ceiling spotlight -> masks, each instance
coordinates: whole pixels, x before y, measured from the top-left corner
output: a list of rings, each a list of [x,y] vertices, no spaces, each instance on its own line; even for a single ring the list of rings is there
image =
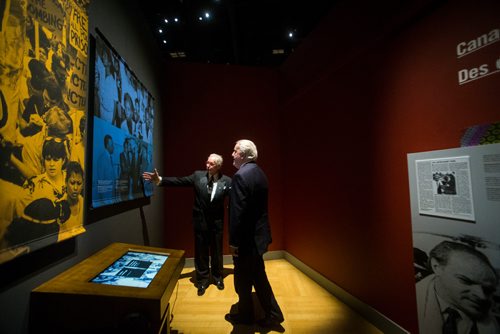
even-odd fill
[[[179,21],[178,18],[174,18],[174,21],[177,22]]]
[[[165,18],[164,21],[166,23],[168,23],[168,19]]]
[[[199,16],[198,19],[200,21],[204,20],[203,19],[203,17]]]
[[[289,38],[293,38],[294,36],[293,32],[289,32],[288,35]]]
[[[164,32],[163,31],[161,28],[158,30],[160,34]]]
[[[165,40],[163,40],[163,44],[167,44],[167,41]]]
[[[210,18],[210,13],[209,12],[205,12],[204,16],[207,18]]]

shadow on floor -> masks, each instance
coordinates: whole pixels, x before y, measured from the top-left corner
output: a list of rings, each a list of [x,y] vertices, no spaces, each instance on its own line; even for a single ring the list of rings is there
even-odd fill
[[[252,325],[233,324],[233,330],[230,332],[233,334],[250,334],[259,333],[264,334],[273,331],[281,333],[286,332],[283,326],[278,324],[267,328],[261,327],[256,323]],[[252,298],[254,309],[254,313],[255,319],[262,319],[264,316],[264,312],[260,305],[258,298],[255,292],[252,292]],[[237,303],[231,306],[229,313],[238,313],[238,308]]]
[[[282,325],[278,325],[268,328],[259,327],[256,323],[252,325],[234,324],[231,332],[229,333],[236,334],[253,334],[258,333],[265,334],[273,331],[283,333],[286,331]],[[264,313],[260,305],[260,303],[255,292],[252,292],[252,298],[254,307],[254,311],[255,319],[260,319],[264,317]],[[196,273],[193,267],[193,271],[182,273],[179,277],[179,279],[188,278],[195,288],[197,287],[196,280]],[[230,268],[223,268],[223,276],[224,280],[231,279],[227,277],[234,274],[234,269]],[[238,313],[237,304],[233,304],[228,311],[228,313]],[[171,334],[184,334],[175,329],[171,329]],[[213,280],[211,280],[211,284],[213,284]]]
[[[195,279],[196,273],[195,269],[193,269],[193,270],[189,272],[183,273],[179,276],[179,279],[188,278],[189,278],[189,281],[194,285],[192,286],[197,287],[196,278]],[[234,269],[230,268],[223,268],[223,279],[225,280],[229,275],[233,275],[234,273]],[[212,279],[210,279],[210,284],[214,284],[214,280]]]

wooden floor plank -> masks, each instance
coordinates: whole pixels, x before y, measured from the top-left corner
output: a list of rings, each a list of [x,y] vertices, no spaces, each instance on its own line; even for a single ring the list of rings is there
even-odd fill
[[[234,290],[233,277],[233,265],[224,265],[225,285],[225,290],[218,290],[215,285],[210,285],[203,296],[197,296],[197,290],[194,284],[194,268],[184,268],[180,278],[170,300],[173,318],[171,324],[171,334],[220,334],[231,333],[240,334],[261,333],[330,334],[338,333],[347,334],[378,334],[383,333],[363,318],[284,259],[265,261],[267,275],[277,300],[283,312],[285,320],[278,328],[264,329],[256,325],[252,326],[239,325],[235,326],[224,320],[224,316],[238,300]],[[257,308],[256,317],[258,318],[260,312]]]

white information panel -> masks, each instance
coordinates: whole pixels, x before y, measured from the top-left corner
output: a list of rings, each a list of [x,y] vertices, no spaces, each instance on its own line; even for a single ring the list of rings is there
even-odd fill
[[[498,278],[500,273],[500,144],[492,144],[408,154],[408,166],[412,223],[414,261],[417,303],[420,334],[441,333],[453,309],[457,311],[461,319],[455,323],[459,333],[470,333],[477,329],[477,333],[500,333],[500,290]]]

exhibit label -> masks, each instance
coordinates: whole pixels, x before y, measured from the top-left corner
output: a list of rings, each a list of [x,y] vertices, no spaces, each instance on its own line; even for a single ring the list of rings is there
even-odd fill
[[[496,55],[474,66],[470,66],[465,68],[461,68],[457,73],[457,77],[459,85],[462,85],[500,72],[500,57]],[[459,42],[456,47],[456,54],[458,60],[469,55],[479,50],[492,45],[500,41],[500,29],[495,28],[487,32],[482,34],[473,39]]]

